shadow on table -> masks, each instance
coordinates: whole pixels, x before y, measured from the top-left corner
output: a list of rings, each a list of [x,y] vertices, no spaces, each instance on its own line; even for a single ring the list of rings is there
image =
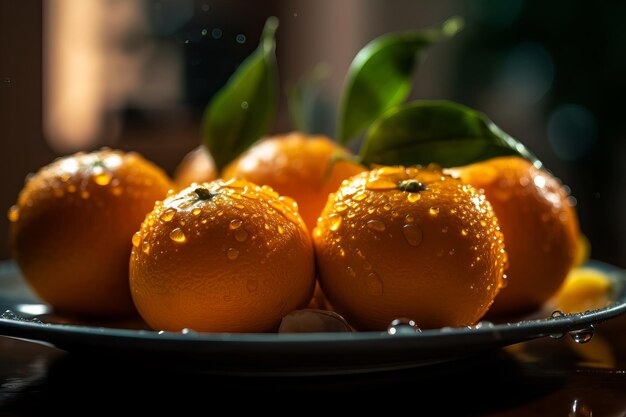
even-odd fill
[[[558,375],[549,378],[533,376],[522,369],[504,349],[471,358],[408,370],[356,375],[306,377],[247,377],[219,376],[186,372],[167,372],[130,363],[97,358],[63,354],[52,359],[44,375],[4,401],[5,410],[12,411],[14,415],[32,415],[51,414],[57,410],[64,413],[114,410],[123,411],[126,407],[163,410],[174,408],[179,412],[185,409],[198,410],[201,414],[218,412],[217,405],[235,408],[272,409],[276,411],[295,400],[299,407],[293,411],[306,411],[323,408],[329,411],[342,406],[353,410],[382,404],[388,411],[409,409],[419,413],[429,410],[436,410],[436,415],[476,415],[504,409],[515,409],[517,405],[548,394],[563,383]]]

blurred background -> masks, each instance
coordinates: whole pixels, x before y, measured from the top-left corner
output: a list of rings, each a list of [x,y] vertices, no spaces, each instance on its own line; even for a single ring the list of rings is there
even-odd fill
[[[626,36],[622,20],[626,13],[626,3],[569,1],[477,0],[416,1],[412,0],[267,0],[254,2],[243,0],[30,0],[0,2],[0,207],[4,212],[14,203],[26,175],[64,154],[106,146],[139,152],[172,173],[184,155],[200,143],[200,121],[205,105],[239,64],[256,47],[265,19],[272,14],[280,19],[277,47],[282,93],[280,110],[273,131],[277,133],[292,130],[286,105],[286,90],[319,63],[327,64],[331,74],[316,101],[317,109],[314,125],[317,132],[332,134],[345,73],[356,52],[368,41],[384,33],[437,25],[455,14],[465,17],[466,29],[453,40],[433,47],[417,72],[413,98],[455,100],[481,110],[506,131],[526,144],[556,176],[569,186],[576,201],[582,229],[592,243],[592,257],[626,268],[626,174],[622,168],[626,160],[626,118],[621,114],[626,86],[626,56],[623,52]],[[0,259],[9,258],[7,218],[0,217]]]

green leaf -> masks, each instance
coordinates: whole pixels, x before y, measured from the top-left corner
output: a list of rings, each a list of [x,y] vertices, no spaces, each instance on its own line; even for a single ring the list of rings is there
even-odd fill
[[[208,105],[203,118],[203,134],[204,142],[212,156],[219,170],[248,148],[253,143],[268,133],[275,116],[278,96],[278,83],[274,36],[278,25],[278,19],[271,17],[266,22],[259,46],[249,57],[244,60],[227,82],[216,94]]]
[[[420,58],[427,47],[436,42],[453,36],[462,29],[463,20],[457,17],[448,20],[439,28],[385,35],[374,40],[361,49],[354,59],[349,69],[343,93],[339,118],[338,141],[343,144],[361,133],[375,120],[388,109],[403,102],[410,93],[413,74]]]
[[[445,167],[460,166],[499,156],[516,155],[523,157],[534,163],[536,167],[541,167],[541,163],[524,145],[504,132],[482,113],[457,103],[446,101],[415,101],[394,108],[385,113],[368,131],[360,153],[361,161],[366,164],[401,165],[423,165],[435,163]]]
[[[327,64],[319,63],[295,85],[289,89],[288,104],[290,116],[295,129],[302,132],[311,134],[314,133],[314,118],[318,99],[323,86],[330,76],[330,68]]]

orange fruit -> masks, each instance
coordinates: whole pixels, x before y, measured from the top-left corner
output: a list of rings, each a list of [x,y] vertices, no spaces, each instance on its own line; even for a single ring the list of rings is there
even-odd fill
[[[336,311],[344,316],[350,324],[360,329],[380,330],[386,328],[393,319],[404,317],[412,319],[422,328],[472,325],[484,315],[501,287],[506,256],[497,220],[489,203],[481,193],[471,186],[444,174],[437,168],[407,168],[398,166],[375,169],[344,181],[338,191],[330,196],[313,233],[321,288]]]
[[[235,178],[243,178],[258,184],[270,186],[282,195],[290,196],[297,201],[301,215],[310,231],[313,229],[330,193],[336,190],[343,180],[366,169],[362,166],[349,160],[351,156],[349,152],[325,136],[307,136],[301,133],[295,132],[286,135],[267,138],[253,146],[225,168],[223,175],[224,179]],[[336,157],[348,159],[336,159]]]
[[[138,154],[105,149],[91,153],[79,153],[59,159],[40,170],[29,179],[20,193],[16,204],[8,211],[11,222],[11,244],[14,256],[26,280],[39,297],[57,309],[72,313],[97,315],[130,313],[134,311],[128,283],[128,265],[131,247],[131,238],[156,200],[164,198],[172,184],[164,172]]]
[[[579,229],[577,215],[566,191],[560,183],[548,172],[536,168],[527,160],[517,157],[500,157],[453,170],[461,179],[477,188],[483,189],[499,220],[504,237],[509,260],[509,267],[506,272],[508,284],[507,288],[500,293],[489,313],[491,315],[508,315],[532,311],[541,307],[545,301],[555,294],[573,265],[579,248]]]
[[[207,332],[262,332],[276,330],[283,316],[295,309],[305,306],[312,295],[315,282],[314,254],[311,239],[292,199],[280,196],[269,187],[261,187],[244,180],[218,181],[189,187],[157,204],[147,217],[134,237],[130,266],[130,286],[134,302],[140,314],[152,328],[175,331],[187,328]]]
[[[185,155],[183,159],[177,167],[174,174],[174,181],[178,190],[186,187],[193,183],[200,183],[212,181],[217,178],[217,172],[214,161],[206,147],[202,144]]]

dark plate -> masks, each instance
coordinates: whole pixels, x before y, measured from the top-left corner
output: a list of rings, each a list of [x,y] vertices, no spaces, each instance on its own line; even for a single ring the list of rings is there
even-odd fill
[[[500,324],[482,323],[475,327],[449,328],[426,330],[420,333],[400,331],[393,335],[383,332],[288,334],[242,334],[178,333],[123,329],[133,323],[79,324],[57,324],[58,318],[50,314],[50,308],[36,299],[26,286],[13,262],[0,262],[0,311],[6,311],[0,318],[0,334],[49,344],[76,354],[113,356],[121,360],[169,369],[181,369],[202,372],[238,374],[261,374],[265,375],[355,373],[415,367],[447,361],[533,339],[551,336],[556,337],[569,333],[576,340],[583,341],[589,337],[595,324],[613,318],[626,311],[626,272],[613,266],[592,261],[589,266],[607,272],[616,283],[613,302],[605,308],[552,318],[549,310],[540,313],[539,318],[527,319]]]

